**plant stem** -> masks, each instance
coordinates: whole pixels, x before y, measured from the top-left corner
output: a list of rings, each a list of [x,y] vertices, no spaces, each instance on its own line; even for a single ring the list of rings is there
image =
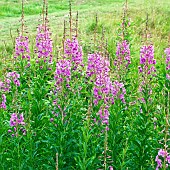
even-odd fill
[[[107,143],[107,138],[108,134],[107,136],[107,130],[105,130],[105,134],[104,147],[104,170],[107,170],[107,147],[108,141]]]

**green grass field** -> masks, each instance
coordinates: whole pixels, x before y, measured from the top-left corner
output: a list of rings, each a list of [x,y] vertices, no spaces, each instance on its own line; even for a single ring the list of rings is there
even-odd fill
[[[66,21],[66,37],[71,39],[69,25],[69,0],[48,0],[48,25],[52,34],[51,39],[46,37],[37,41],[37,26],[42,23],[42,12],[43,0],[24,0],[24,35],[29,37],[28,47],[16,43],[16,38],[21,30],[21,15],[22,11],[21,4],[22,0],[0,0],[0,170],[114,170],[153,170],[157,167],[161,170],[168,170],[170,163],[169,117],[170,99],[170,81],[168,77],[170,73],[169,57],[170,41],[170,0],[128,0],[128,7],[126,19],[130,19],[130,26],[127,26],[127,44],[120,48],[120,55],[117,51],[122,41],[119,35],[122,25],[123,9],[125,5],[125,0],[72,0],[72,22],[76,21],[77,10],[79,12],[78,27],[78,41],[73,41],[70,46],[69,41],[65,41],[65,48],[62,43],[64,28],[64,21]],[[141,50],[146,44],[150,44],[149,48]],[[45,31],[38,37],[44,36]],[[96,14],[98,21],[96,28]],[[29,47],[31,52],[25,51]],[[52,56],[54,61],[49,61]],[[131,62],[127,64],[130,58]]]
[[[138,0],[136,1],[130,0],[132,1],[128,1],[128,9],[129,19],[130,17],[132,22],[131,33],[134,35],[131,41],[133,46],[134,54],[139,50],[139,45],[141,45],[143,40],[141,35],[145,33],[144,32],[147,12],[149,15],[149,30],[151,34],[151,40],[155,47],[160,46],[162,50],[166,46],[168,39],[168,35],[170,28],[170,9],[169,11],[170,2],[163,0],[154,0],[142,1]],[[82,40],[87,42],[93,32],[94,25],[95,21],[95,15],[98,14],[99,26],[99,33],[102,33],[100,28],[104,27],[106,31],[106,36],[109,42],[110,50],[111,54],[115,52],[115,47],[114,43],[117,36],[117,31],[120,25],[123,12],[122,11],[124,4],[124,0],[113,1],[115,0],[108,0],[104,1],[100,0],[74,0],[72,8],[74,17],[79,10],[79,27],[81,38]],[[21,1],[7,1],[1,0],[0,4],[0,40],[1,58],[9,58],[13,52],[14,42],[17,35],[17,30],[20,30]],[[62,0],[54,1],[52,0],[48,2],[49,4],[49,22],[50,28],[52,32],[53,39],[57,39],[58,42],[61,42],[63,31],[63,21],[68,19],[68,14],[69,6],[67,0]],[[29,0],[25,2],[25,23],[26,29],[31,41],[36,34],[36,29],[40,19],[40,14],[42,11],[42,2],[37,0],[35,1]],[[161,58],[163,50],[155,52],[156,58]]]
[[[169,30],[169,21],[170,23],[169,15],[170,11],[169,10],[170,2],[164,0],[156,1],[152,0],[144,1],[133,1],[133,0],[129,2],[128,6],[129,10],[129,16],[134,24],[134,33],[138,34],[142,31],[146,17],[146,13],[150,14],[149,15],[149,23],[151,31],[152,37],[160,40],[166,38]],[[115,36],[115,31],[118,27],[122,14],[122,10],[124,2],[121,0],[117,1],[111,0],[102,1],[102,0],[78,0],[73,2],[73,10],[75,13],[78,9],[80,18],[81,32],[86,31],[85,33],[89,32],[90,25],[93,23],[95,14],[98,13],[100,22],[106,29],[110,37]],[[9,35],[9,29],[15,34],[20,25],[19,21],[21,14],[21,1],[7,1],[1,0],[0,5],[0,28],[1,44],[4,40],[8,42],[10,40]],[[51,28],[54,33],[52,34],[61,34],[63,26],[63,19],[67,18],[69,6],[66,0],[62,0],[54,1],[52,0],[48,2],[49,4],[49,19]],[[32,34],[33,29],[35,32],[42,9],[42,2],[39,0],[31,1],[33,0],[25,1],[25,18],[26,22],[25,24],[27,27],[29,34]]]

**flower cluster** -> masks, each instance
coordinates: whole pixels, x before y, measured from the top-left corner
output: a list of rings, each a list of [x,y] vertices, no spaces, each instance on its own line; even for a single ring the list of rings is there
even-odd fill
[[[9,92],[11,87],[10,82],[11,84],[11,80],[7,78],[3,81],[5,82],[0,82],[0,87],[1,91],[5,92]]]
[[[119,83],[118,81],[114,81],[113,84],[109,79],[108,83],[108,85],[106,81],[106,85],[104,87],[100,87],[100,88],[96,86],[94,88],[94,99],[95,97],[94,103],[95,105],[99,105],[98,104],[100,100],[104,102],[105,105],[100,107],[100,109],[97,114],[98,115],[100,115],[100,119],[101,119],[103,124],[106,124],[106,130],[109,130],[108,126],[109,122],[109,110],[108,112],[109,107],[108,105],[109,103],[114,104],[115,99],[119,99],[123,102],[121,103],[125,103],[125,100],[124,95],[126,94],[126,90],[123,83]]]
[[[25,124],[23,114],[20,114],[18,119],[18,115],[16,113],[12,113],[14,114],[11,114],[10,122],[10,126],[15,128],[14,129],[15,134],[12,134],[12,136],[16,136],[14,135],[18,136],[19,130],[22,131],[23,136],[24,135],[26,135],[26,130],[24,128]],[[8,130],[9,133],[13,132],[11,131],[13,130]]]
[[[139,73],[147,74],[148,75],[152,74],[156,72],[155,66],[154,65],[156,64],[156,60],[154,58],[154,47],[151,45],[147,46],[143,46],[140,51],[140,62],[141,66],[139,66]]]
[[[36,52],[38,56],[38,60],[37,58],[36,63],[40,63],[40,68],[43,67],[42,64],[42,62],[45,63],[49,62],[47,63],[51,64],[52,62],[52,49],[53,51],[52,41],[50,37],[51,36],[51,32],[50,32],[48,27],[45,25],[39,25],[37,29],[36,44],[36,48],[35,52]]]
[[[105,105],[109,100],[110,100],[113,105],[114,101],[114,97],[118,97],[123,101],[121,102],[125,103],[124,96],[125,93],[126,95],[126,91],[124,87],[123,83],[119,83],[118,81],[115,81],[113,84],[110,78],[109,74],[110,68],[109,70],[110,65],[109,61],[105,58],[98,54],[91,54],[88,56],[88,60],[87,75],[89,77],[93,77],[91,76],[95,75],[95,79],[93,91],[95,99],[94,102],[95,105],[97,105],[100,100],[104,100]],[[120,92],[122,89],[122,93],[120,95]]]
[[[78,40],[74,37],[70,40],[71,39],[66,39],[64,43],[64,54],[63,59],[61,59],[57,62],[56,66],[56,70],[54,76],[55,81],[55,85],[56,89],[55,88],[54,93],[55,97],[57,93],[57,97],[53,100],[53,104],[58,106],[59,111],[62,113],[62,121],[63,121],[66,114],[65,114],[60,105],[60,101],[58,100],[60,95],[63,97],[66,97],[66,94],[63,95],[63,93],[61,93],[65,87],[70,90],[70,86],[71,76],[73,79],[74,75],[77,79],[77,73],[82,73],[83,61],[83,57],[82,48],[83,47],[79,46]],[[53,117],[51,120],[52,123],[53,119]],[[75,75],[74,73],[76,73],[76,77]]]
[[[66,40],[64,46],[64,56],[65,54],[64,58],[70,59],[72,62],[73,70],[77,70],[77,69],[79,66],[83,66],[83,57],[82,48],[83,47],[79,46],[78,40],[74,37],[73,36],[72,41],[69,39]]]
[[[0,108],[5,110],[6,108],[6,97],[5,92],[8,92],[9,90],[10,83],[6,85],[9,85],[6,87],[4,82],[0,81],[0,96],[1,94],[0,101]]]
[[[2,99],[0,101],[0,108],[5,109],[6,109],[6,94],[4,94],[10,92],[11,86],[11,82],[13,82],[16,86],[20,86],[20,80],[19,82],[20,75],[15,72],[9,72],[7,75],[5,80],[3,81],[5,82],[1,81],[0,82],[0,94]]]
[[[126,88],[125,90],[124,84],[117,81],[114,81],[113,85],[111,87],[111,93],[114,97],[119,98],[122,102],[123,103],[127,103],[125,101],[125,97],[124,97],[126,93]]]
[[[19,55],[22,59],[27,60],[27,67],[31,66],[30,65],[30,53],[29,44],[29,40],[27,36],[20,36],[16,38],[15,51],[15,55],[14,57],[15,59],[19,57]]]
[[[170,79],[170,48],[166,48],[168,49],[165,49],[166,59],[166,68],[167,72],[166,77],[169,81]]]
[[[91,76],[96,75],[100,73],[101,71],[102,73],[102,66],[104,65],[100,64],[104,61],[101,56],[102,55],[97,54],[99,53],[95,53],[93,54],[89,54],[88,57],[88,62],[87,71],[86,73],[88,77],[93,77]]]
[[[170,156],[167,151],[166,151],[162,149],[160,149],[157,156],[156,157],[155,162],[156,160],[157,164],[156,170],[159,170],[159,168],[162,168],[162,160],[158,157],[161,157],[165,159],[167,163],[166,162],[166,167],[167,169],[170,163]]]
[[[7,83],[11,82],[10,80],[11,78],[13,82],[16,86],[20,86],[20,80],[19,82],[20,74],[18,74],[14,71],[15,72],[9,72],[7,75],[7,79],[8,77],[7,82]],[[8,83],[8,85],[9,85],[9,84]]]
[[[2,100],[0,104],[0,108],[4,109],[5,111],[6,107],[6,95],[4,94],[2,94]]]
[[[105,58],[98,54],[89,54],[88,59],[87,73],[87,77],[94,77],[94,86],[93,90],[94,98],[94,103],[95,105],[99,105],[99,102],[102,101],[103,103],[100,108],[99,113],[98,111],[97,115],[100,115],[100,120],[101,118],[102,123],[106,125],[106,129],[108,130],[109,118],[109,110],[108,112],[109,107],[108,105],[109,103],[114,104],[114,99],[117,98],[121,99],[123,103],[125,103],[124,94],[126,94],[126,91],[124,87],[123,83],[119,83],[118,81],[115,81],[113,84],[110,78],[109,74],[110,68],[109,70],[110,64],[107,58]]]
[[[98,115],[100,116],[100,120],[103,122],[101,123],[106,125],[106,130],[109,130],[108,126],[109,124],[109,115],[110,115],[108,110],[109,108],[109,106],[108,105],[104,106],[102,105],[99,110],[97,114]]]
[[[131,64],[130,50],[128,42],[125,40],[123,41],[121,42],[123,43],[118,43],[117,45],[117,49],[116,54],[117,58],[114,60],[114,64],[117,68],[117,70],[120,70],[123,66],[123,69],[128,68],[129,64]]]
[[[140,62],[141,66],[138,67],[139,71],[139,75],[140,74],[142,79],[141,82],[140,86],[139,87],[139,91],[142,93],[150,95],[152,94],[152,88],[151,86],[152,78],[157,75],[155,74],[156,70],[155,68],[156,60],[154,58],[154,47],[151,45],[148,46],[145,46],[141,47],[140,54]],[[145,101],[145,100],[143,97],[142,100],[140,100],[143,104]]]
[[[68,84],[71,78],[71,64],[70,60],[62,59],[64,60],[59,60],[56,65],[56,69],[55,73],[54,78],[56,81],[55,85],[58,91],[59,89],[60,91],[61,87],[62,82],[66,80],[66,81]]]

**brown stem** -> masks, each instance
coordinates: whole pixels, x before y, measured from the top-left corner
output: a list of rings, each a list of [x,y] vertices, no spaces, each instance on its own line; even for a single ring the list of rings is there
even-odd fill
[[[148,23],[149,19],[148,16],[149,18],[148,14],[148,12],[146,18],[145,32],[145,38],[146,44],[148,44],[147,40],[148,42]]]
[[[70,29],[70,41],[72,38],[72,7],[71,0],[69,0],[69,15]]]
[[[63,56],[64,54],[64,45],[66,37],[66,21],[64,19],[64,26],[63,39],[62,41],[63,45]]]
[[[46,5],[45,18],[45,32],[47,28],[48,18],[48,4],[46,0]]]
[[[22,23],[21,28],[21,34],[23,37],[24,29],[24,0],[22,0],[22,10],[21,23]]]
[[[76,21],[76,37],[78,37],[78,12],[77,10]]]
[[[97,33],[98,21],[98,17],[96,13],[96,23],[94,31],[94,46],[96,42]]]
[[[46,0],[43,0],[43,5],[42,12],[43,22],[43,26],[45,23],[45,10]]]
[[[107,130],[105,130],[105,135],[104,148],[104,170],[107,170]]]
[[[56,153],[56,170],[58,170],[58,153]]]

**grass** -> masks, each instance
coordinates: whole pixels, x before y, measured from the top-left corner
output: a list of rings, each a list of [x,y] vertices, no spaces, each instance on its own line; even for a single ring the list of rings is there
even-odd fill
[[[100,22],[106,29],[108,34],[108,38],[116,36],[115,31],[118,27],[121,17],[122,13],[123,1],[113,1],[109,0],[105,1],[100,0],[92,1],[94,0],[87,1],[89,0],[78,0],[73,2],[73,11],[79,11],[80,15],[80,30],[86,34],[89,30],[93,20],[95,14],[98,13]],[[149,13],[150,26],[151,30],[151,34],[153,34],[153,38],[160,38],[158,42],[162,39],[167,38],[169,27],[170,20],[168,16],[169,16],[169,12],[168,7],[170,3],[164,0],[162,1],[129,1],[129,16],[133,21],[136,28],[134,28],[136,35],[140,34],[143,29],[146,16],[146,13]],[[2,49],[3,41],[10,42],[10,29],[14,36],[17,34],[17,30],[20,26],[20,22],[21,6],[20,1],[6,1],[2,0],[0,7],[0,32],[1,40],[0,45]],[[61,35],[63,28],[63,18],[67,17],[68,11],[68,5],[66,0],[62,1],[60,0],[56,2],[52,0],[49,3],[49,20],[52,32],[54,32],[53,35],[57,34]],[[39,21],[42,8],[41,1],[25,1],[25,18],[26,22],[27,30],[29,34],[35,33],[35,31]],[[154,35],[162,35],[158,37]],[[153,42],[158,41],[154,39]]]
[[[168,7],[170,4],[170,2],[164,0],[136,1],[130,0],[128,4],[129,11],[128,12],[130,17],[132,21],[132,34],[134,34],[133,38],[131,42],[133,46],[134,53],[136,53],[135,58],[137,54],[138,56],[139,47],[142,43],[142,34],[144,33],[146,17],[147,12],[149,15],[149,26],[150,32],[152,37],[151,40],[155,47],[161,46],[161,50],[156,52],[156,57],[158,60],[163,53],[163,50],[166,46],[168,40],[168,36],[170,28],[170,17],[169,19],[170,12]],[[110,51],[109,51],[111,55],[115,53],[115,43],[117,35],[117,31],[120,25],[122,14],[122,10],[124,2],[121,0],[113,1],[115,0],[109,0],[105,1],[99,0],[74,0],[72,8],[73,8],[73,14],[75,17],[77,9],[79,12],[79,28],[82,41],[86,44],[84,48],[86,49],[88,45],[90,37],[93,32],[93,26],[95,22],[95,16],[97,12],[100,28],[104,27],[106,31],[106,36],[109,42]],[[13,52],[14,46],[15,37],[18,35],[17,30],[20,30],[21,1],[9,1],[1,0],[0,5],[0,58],[10,59]],[[63,31],[63,20],[68,18],[68,10],[69,8],[67,0],[60,0],[56,2],[55,0],[51,0],[49,3],[49,23],[51,30],[53,33],[53,39],[55,39],[59,42],[61,42]],[[38,0],[34,1],[30,0],[25,2],[25,27],[32,42],[36,34],[36,28],[39,23],[40,19],[40,14],[42,10],[42,2]],[[101,29],[97,31],[99,31],[99,35],[101,33]],[[0,62],[1,66],[2,66],[2,61]]]
[[[170,28],[170,17],[169,19],[170,12],[168,7],[170,4],[170,2],[164,0],[154,1],[156,0],[144,1],[134,1],[130,0],[128,5],[129,11],[129,17],[131,18],[133,26],[132,27],[132,34],[134,34],[132,41],[134,53],[138,53],[134,57],[138,56],[139,47],[142,43],[142,35],[144,32],[146,16],[147,12],[149,15],[149,28],[152,36],[151,40],[156,47],[160,46],[160,50],[155,53],[157,59],[162,56],[163,50],[166,46],[168,39],[168,35]],[[108,0],[103,2],[102,0],[74,0],[72,9],[73,7],[74,17],[76,11],[79,10],[79,28],[81,36],[82,41],[86,42],[87,46],[91,35],[93,32],[93,26],[95,22],[95,16],[97,12],[98,17],[100,28],[104,26],[109,43],[111,55],[115,53],[115,42],[117,35],[117,30],[120,25],[122,14],[123,2],[122,0],[118,1]],[[15,37],[18,35],[17,30],[21,30],[20,29],[21,1],[9,1],[1,0],[0,4],[0,58],[10,58],[13,52]],[[53,33],[53,39],[57,39],[58,42],[61,42],[63,31],[63,20],[68,18],[68,9],[69,9],[67,0],[61,0],[57,1],[51,0],[49,3],[49,23],[51,30]],[[39,23],[40,18],[40,14],[42,10],[42,2],[38,0],[39,1],[28,0],[30,1],[25,1],[25,26],[31,41],[32,41],[36,34],[36,28]],[[101,33],[101,28],[98,32]]]

